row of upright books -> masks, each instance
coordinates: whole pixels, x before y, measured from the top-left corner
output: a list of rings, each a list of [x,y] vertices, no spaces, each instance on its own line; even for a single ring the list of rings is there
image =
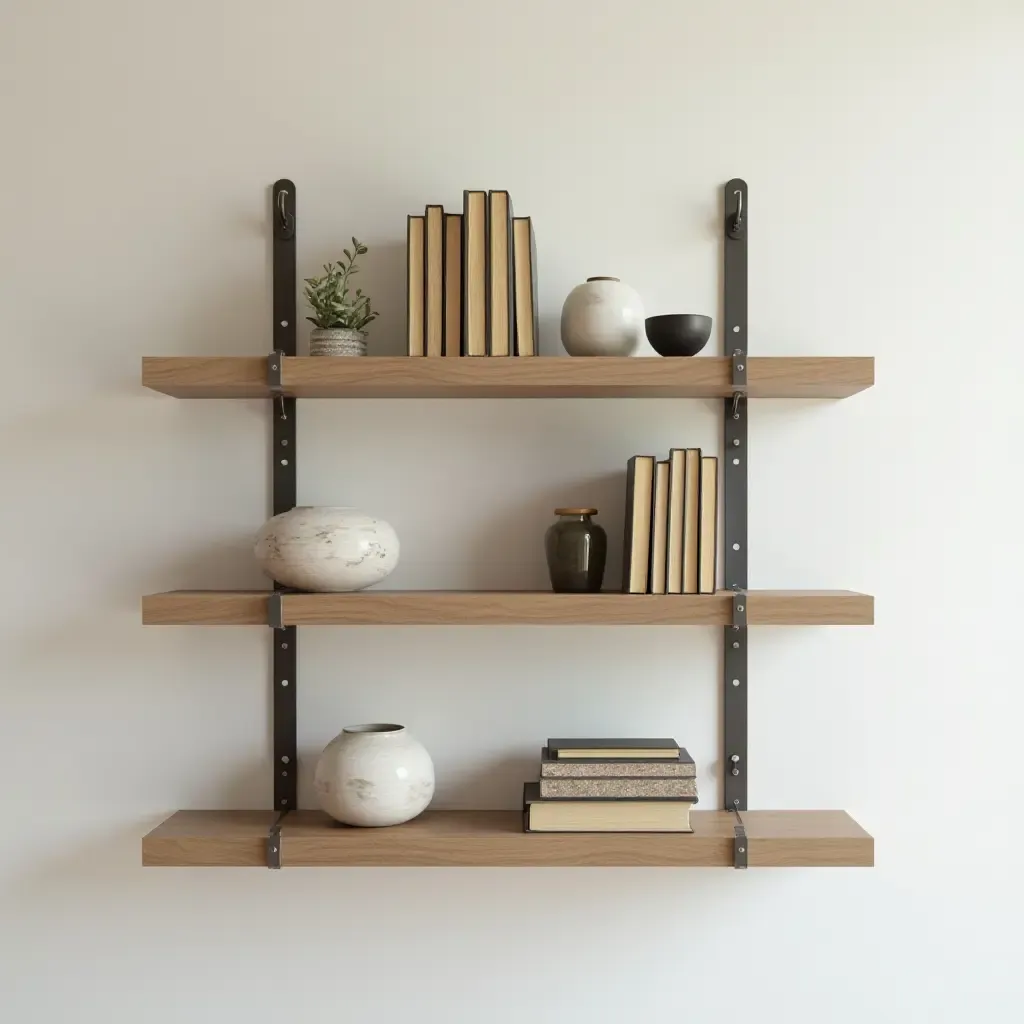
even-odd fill
[[[465,190],[462,213],[446,212],[441,205],[427,205],[423,215],[409,215],[407,230],[407,335],[409,356],[536,356],[538,344],[537,272],[535,239],[531,218],[514,216],[508,191]]]
[[[539,781],[524,785],[524,829],[528,832],[691,832],[690,811],[697,798],[696,767],[689,753],[672,739],[550,739],[542,750]]]
[[[622,592],[627,593],[678,594],[715,593],[717,569],[718,489],[718,458],[702,456],[701,449],[672,448],[666,461],[657,461],[654,456],[638,455],[629,459],[627,476]]]

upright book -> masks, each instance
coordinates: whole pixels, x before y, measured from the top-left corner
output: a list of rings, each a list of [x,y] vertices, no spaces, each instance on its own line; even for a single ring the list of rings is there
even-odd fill
[[[685,478],[685,449],[673,448],[669,454],[669,489],[667,523],[668,531],[666,567],[666,592],[670,594],[682,594],[683,517],[684,513]]]
[[[492,356],[510,356],[513,352],[514,324],[514,297],[512,243],[512,206],[508,191],[491,191],[488,195],[488,211],[487,224],[488,246],[487,270],[488,286],[487,318],[488,326],[488,354]]]
[[[537,269],[535,237],[531,217],[513,217],[513,250],[515,305],[515,354],[521,356],[536,356],[539,340],[539,323],[537,301]]]
[[[462,214],[445,214],[444,223],[444,356],[462,356]]]
[[[407,226],[407,340],[409,356],[425,356],[424,287],[425,266],[424,259],[424,216],[409,215]]]
[[[666,594],[668,522],[669,462],[657,462],[655,467],[652,512],[650,563],[648,591],[653,594]]]
[[[697,594],[699,589],[699,537],[700,515],[701,473],[701,449],[686,449],[684,464],[684,500],[682,562],[682,594]]]
[[[464,353],[468,356],[483,356],[487,354],[487,193],[479,190],[465,190],[463,203],[462,282],[463,295],[462,314],[463,327],[462,332]]]
[[[714,457],[701,457],[700,462],[700,524],[699,547],[699,593],[710,594],[715,592],[717,573],[717,524],[718,460]]]
[[[655,460],[653,456],[634,456],[629,461],[627,469],[625,522],[624,527],[622,592],[627,593],[645,593],[647,588],[650,547],[653,487]]]
[[[603,800],[590,798],[545,800],[540,797],[539,783],[533,782],[524,785],[524,830],[530,832],[691,832],[690,810],[694,800],[686,798],[656,798]]]
[[[425,240],[424,244],[425,272],[425,347],[427,356],[441,356],[443,352],[444,308],[444,211],[440,205],[428,205],[425,209]]]

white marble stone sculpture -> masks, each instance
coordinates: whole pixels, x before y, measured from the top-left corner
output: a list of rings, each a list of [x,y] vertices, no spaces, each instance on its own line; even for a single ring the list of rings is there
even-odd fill
[[[260,529],[255,548],[255,555],[264,571],[273,579],[288,587],[314,592],[346,592],[360,590],[380,582],[397,566],[399,557],[399,540],[393,528],[385,521],[349,507],[319,506],[300,506],[272,518]]]

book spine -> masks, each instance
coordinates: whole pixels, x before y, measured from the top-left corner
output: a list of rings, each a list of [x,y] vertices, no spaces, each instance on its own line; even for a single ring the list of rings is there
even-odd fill
[[[444,331],[443,344],[444,356],[457,357],[463,355],[462,328],[462,258],[463,218],[461,214],[446,214],[444,236]]]
[[[420,215],[409,215],[407,225],[407,343],[409,356],[425,356],[424,317],[424,263],[424,217]]]
[[[440,205],[428,205],[425,209],[425,239],[424,243],[425,287],[424,301],[425,315],[425,352],[428,357],[443,356],[444,304],[443,278],[444,272],[444,210]]]
[[[462,276],[463,301],[462,306],[462,337],[463,353],[468,356],[482,356],[487,354],[487,276],[486,193],[478,190],[465,190],[463,202]]]

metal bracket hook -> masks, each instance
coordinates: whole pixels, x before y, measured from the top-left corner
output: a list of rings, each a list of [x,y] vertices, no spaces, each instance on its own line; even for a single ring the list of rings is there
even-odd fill
[[[294,214],[288,212],[286,205],[286,199],[290,193],[287,189],[281,189],[277,194],[277,207],[280,219],[280,230],[284,238],[291,238],[295,230],[295,219]]]
[[[735,189],[733,193],[737,198],[737,210],[734,216],[730,219],[728,227],[728,237],[735,240],[742,238],[745,228],[745,224],[743,218],[743,193],[741,189]]]

